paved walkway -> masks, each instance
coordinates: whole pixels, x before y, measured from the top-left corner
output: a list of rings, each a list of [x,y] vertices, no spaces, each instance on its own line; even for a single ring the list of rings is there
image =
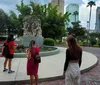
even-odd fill
[[[40,64],[39,73],[39,78],[41,79],[45,79],[55,77],[62,76],[63,71],[63,67],[65,60],[65,48],[61,47],[59,47],[60,49],[60,53],[55,55],[44,57],[42,57],[42,63]],[[27,59],[25,58],[17,58],[13,59],[13,62],[12,69],[16,70],[14,71],[16,72],[12,74],[8,74],[6,71],[6,73],[2,72],[3,66],[4,58],[0,58],[0,82],[15,81],[25,80],[29,80],[29,78],[26,74],[26,65]],[[95,55],[92,54],[87,52],[83,52],[82,65],[80,69],[82,70],[80,71],[85,71],[87,70],[92,66],[96,64],[98,60]],[[49,84],[50,85],[63,85],[65,84],[60,84],[61,83],[57,84]],[[47,84],[45,84],[42,83],[42,84],[39,85],[49,85]],[[4,85],[2,84],[0,84],[0,85]],[[43,82],[45,83],[47,82]],[[10,83],[9,85],[11,85]]]

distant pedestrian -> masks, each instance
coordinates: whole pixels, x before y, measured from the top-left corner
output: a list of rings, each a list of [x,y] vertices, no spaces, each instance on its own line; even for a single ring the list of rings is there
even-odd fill
[[[8,35],[8,37],[6,41],[4,43],[3,47],[3,51],[2,55],[5,56],[4,67],[3,73],[4,72],[6,72],[8,70],[8,73],[13,73],[14,72],[11,67],[12,67],[12,60],[14,56],[14,48],[15,44],[14,41],[13,34],[9,34],[11,35]],[[8,61],[8,69],[6,67]]]
[[[34,81],[34,77],[35,79],[35,85],[38,85],[38,71],[39,63],[35,64],[35,62],[34,58],[37,52],[39,55],[40,49],[39,47],[35,45],[35,41],[33,40],[32,40],[29,45],[29,47],[26,52],[27,60],[28,58],[27,63],[27,75],[31,76],[30,77],[30,85],[33,85]]]
[[[79,67],[81,66],[82,56],[82,50],[80,46],[78,44],[73,36],[69,36],[67,39],[68,47],[68,49],[66,49],[66,58],[64,66],[64,70],[63,74],[65,77],[65,85],[80,85],[80,68]]]

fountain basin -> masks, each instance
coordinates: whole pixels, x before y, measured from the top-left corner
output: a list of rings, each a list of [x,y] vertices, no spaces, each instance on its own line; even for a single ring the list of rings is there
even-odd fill
[[[58,47],[54,46],[44,46],[47,47],[55,47],[56,49],[51,51],[41,52],[40,51],[40,56],[43,57],[44,57],[57,54],[61,51],[60,50]],[[17,58],[25,58],[26,57],[26,53],[14,53],[14,57]]]

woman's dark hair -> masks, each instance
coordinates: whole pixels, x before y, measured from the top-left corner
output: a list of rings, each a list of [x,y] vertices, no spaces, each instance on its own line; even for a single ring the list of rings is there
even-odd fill
[[[70,54],[70,55],[74,56],[72,55],[79,56],[79,52],[81,51],[81,47],[79,46],[77,42],[73,36],[71,36],[67,38],[68,46],[69,46]]]
[[[9,34],[7,40],[7,42],[13,41],[14,40],[13,35],[14,34]]]
[[[77,42],[76,41],[74,37],[72,35],[69,39],[68,43],[70,43],[70,47],[73,48],[74,48]]]
[[[31,40],[29,46],[30,49],[32,49],[32,46],[35,45],[35,40]]]

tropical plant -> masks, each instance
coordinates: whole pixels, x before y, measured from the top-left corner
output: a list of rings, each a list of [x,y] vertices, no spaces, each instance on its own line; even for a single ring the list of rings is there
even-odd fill
[[[22,30],[23,26],[23,21],[24,17],[31,14],[31,9],[29,5],[25,5],[23,1],[25,0],[21,0],[21,4],[19,6],[18,4],[16,5],[17,9],[17,10],[19,13],[18,17],[19,25],[20,26],[19,29],[18,33],[19,35],[23,35],[23,28]]]
[[[96,39],[91,37],[90,39],[90,43],[92,46],[97,43],[97,40]]]
[[[76,18],[79,13],[77,12],[79,11],[74,11],[76,12],[73,12],[74,17],[75,15],[75,21],[76,23]]]
[[[87,31],[86,32],[86,28],[82,27],[80,24],[80,22],[72,22],[73,27],[71,27],[67,28],[67,29],[69,33],[73,33],[73,36],[76,37],[77,40],[80,40],[82,36],[83,37],[86,37],[86,35],[85,35]]]
[[[90,1],[90,3],[89,1],[87,7],[90,7],[90,11],[89,18],[89,31],[90,29],[90,24],[91,18],[92,6],[95,6],[96,5],[94,1]]]
[[[69,13],[67,12],[66,11],[65,15],[63,15],[60,13],[58,13],[57,8],[59,6],[55,6],[53,7],[50,2],[48,5],[38,6],[37,4],[36,8],[37,6],[38,8],[39,13],[38,14],[36,10],[36,13],[34,10],[33,14],[34,16],[34,13],[38,15],[39,15],[39,16],[41,20],[42,33],[45,38],[48,37],[55,39],[61,39],[62,37],[63,36],[64,36],[66,31],[65,30],[65,22],[70,20],[68,19],[69,17]],[[31,1],[31,5],[31,6],[35,6],[34,5],[32,5],[33,4]],[[36,7],[32,7],[32,9],[36,9],[34,8]]]
[[[21,0],[21,5],[16,4],[18,5],[16,5],[17,9],[20,14],[18,15],[24,15],[22,16],[30,15],[31,11],[31,7],[30,9],[29,5],[25,5],[23,1],[24,0]]]
[[[11,9],[9,15],[10,21],[11,23],[10,28],[14,34],[18,34],[18,31],[21,31],[19,30],[20,28],[20,24],[17,16]]]
[[[0,10],[0,35],[3,35],[8,34],[9,30],[9,26],[10,22],[8,15],[1,9]]]
[[[99,48],[100,46],[100,39],[98,42]]]
[[[91,36],[89,37],[96,38],[98,37],[98,33],[96,32],[93,32],[88,34]]]
[[[70,13],[66,12],[63,16],[60,12],[59,14],[57,8],[59,7],[57,6],[52,6],[51,3],[43,5],[35,4],[34,2],[30,1],[29,5],[25,5],[23,1],[24,0],[21,0],[21,4],[19,6],[18,4],[16,5],[17,9],[17,10],[19,13],[17,17],[16,15],[12,10],[10,13],[10,17],[11,21],[15,26],[18,32],[18,35],[22,35],[23,33],[23,28],[22,30],[23,26],[23,20],[25,16],[30,15],[34,17],[38,17],[41,21],[41,24],[42,34],[45,38],[48,37],[55,39],[61,39],[65,34],[66,36],[65,26],[65,22],[68,23],[69,19]]]

